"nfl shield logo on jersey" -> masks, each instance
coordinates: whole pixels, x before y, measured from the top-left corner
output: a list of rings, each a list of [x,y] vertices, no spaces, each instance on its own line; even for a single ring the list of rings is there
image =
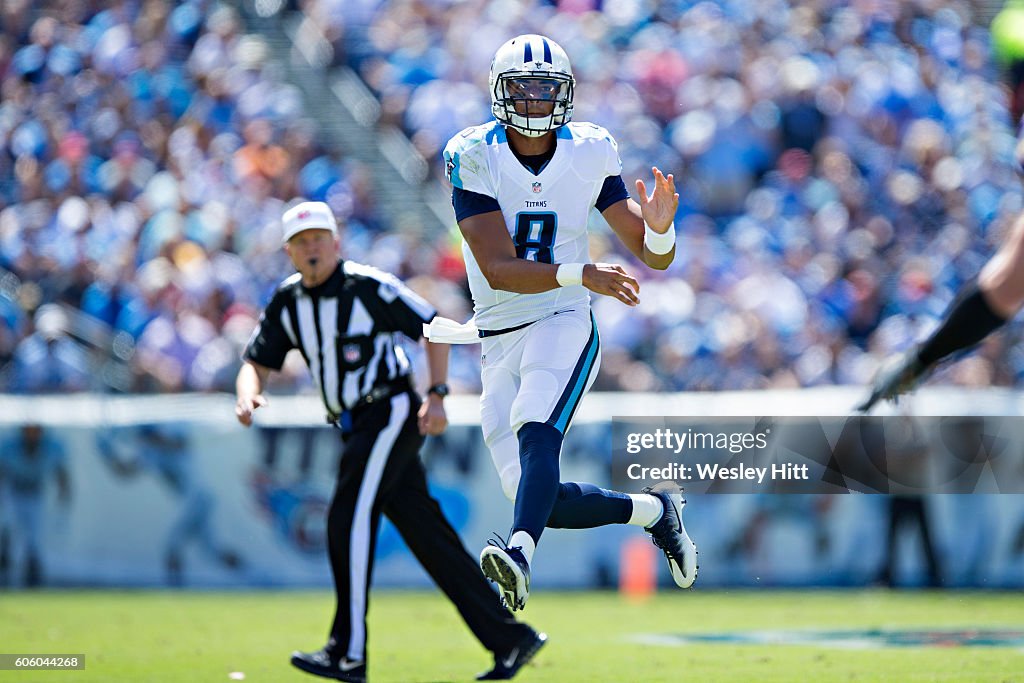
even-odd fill
[[[361,349],[359,344],[347,344],[343,346],[343,357],[346,363],[353,364],[358,363],[361,358]]]
[[[532,183],[532,189],[533,193],[541,193],[542,191],[542,184],[539,182],[536,182]]]

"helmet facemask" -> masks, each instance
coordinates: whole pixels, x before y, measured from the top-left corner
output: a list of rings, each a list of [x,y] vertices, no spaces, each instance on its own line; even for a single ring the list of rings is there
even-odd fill
[[[573,110],[574,79],[568,57],[558,44],[543,36],[527,34],[516,37],[502,45],[496,53],[491,65],[489,77],[493,115],[501,123],[528,137],[539,137],[570,122]]]
[[[574,81],[571,75],[555,73],[548,71],[510,71],[497,75],[492,95],[492,110],[495,118],[528,137],[539,137],[571,121]]]

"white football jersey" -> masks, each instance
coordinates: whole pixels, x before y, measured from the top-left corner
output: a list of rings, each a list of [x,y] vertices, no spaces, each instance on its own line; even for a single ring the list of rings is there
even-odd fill
[[[607,177],[621,174],[621,163],[615,141],[604,128],[586,122],[572,122],[556,130],[557,147],[553,157],[536,175],[517,159],[509,146],[503,124],[494,122],[466,129],[448,141],[443,153],[448,177],[456,188],[496,198],[519,257],[546,263],[590,263],[587,230],[588,218]],[[581,285],[563,287],[537,294],[523,294],[491,289],[468,245],[464,241],[463,250],[474,305],[476,326],[483,330],[497,330],[535,321],[557,311],[575,307],[589,308],[589,292]]]

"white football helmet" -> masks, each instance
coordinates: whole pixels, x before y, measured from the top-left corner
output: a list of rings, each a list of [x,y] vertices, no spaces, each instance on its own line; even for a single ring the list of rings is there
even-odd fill
[[[541,35],[525,34],[512,39],[498,49],[491,64],[489,80],[492,102],[492,113],[498,121],[529,137],[538,137],[571,121],[573,108],[574,78],[569,60],[564,50],[555,42]]]

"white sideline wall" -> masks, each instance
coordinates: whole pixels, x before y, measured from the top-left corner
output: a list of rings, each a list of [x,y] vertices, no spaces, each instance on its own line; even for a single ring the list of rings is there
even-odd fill
[[[324,506],[331,493],[338,448],[337,432],[325,425],[315,396],[270,396],[270,406],[257,412],[257,425],[248,431],[234,421],[233,397],[226,395],[90,396],[0,396],[0,443],[7,444],[24,422],[40,423],[64,450],[73,493],[68,506],[59,503],[51,476],[39,495],[18,495],[0,483],[0,531],[6,528],[13,550],[13,569],[0,577],[8,585],[21,585],[25,558],[33,542],[40,547],[47,583],[62,585],[161,586],[169,580],[168,557],[180,559],[182,583],[193,586],[330,586],[330,575],[322,545]],[[701,585],[861,585],[872,582],[880,568],[885,544],[886,498],[879,496],[833,496],[825,505],[815,496],[706,496],[692,497],[686,511],[687,526],[701,548]],[[841,387],[790,391],[671,394],[593,394],[585,400],[568,435],[562,461],[563,480],[608,485],[611,417],[619,415],[845,415],[863,395],[863,388]],[[1024,559],[1014,546],[1024,520],[1022,496],[929,496],[931,527],[951,585],[1024,586]],[[476,396],[453,396],[447,401],[451,427],[442,440],[432,439],[424,449],[433,489],[473,555],[493,532],[507,533],[513,506],[505,499],[479,434]],[[537,587],[588,587],[615,583],[622,542],[643,533],[628,526],[582,531],[546,530],[534,568]],[[900,405],[921,415],[977,414],[1024,415],[1024,392],[929,388]],[[387,586],[427,586],[429,581],[387,523],[379,540],[375,582]],[[916,539],[908,536],[899,547],[900,580],[912,585],[924,578]],[[233,569],[222,562],[226,554],[238,555],[242,566]],[[271,449],[277,453],[272,469],[263,462]],[[309,450],[309,471],[303,471],[303,452]],[[659,560],[662,583],[670,581]]]

